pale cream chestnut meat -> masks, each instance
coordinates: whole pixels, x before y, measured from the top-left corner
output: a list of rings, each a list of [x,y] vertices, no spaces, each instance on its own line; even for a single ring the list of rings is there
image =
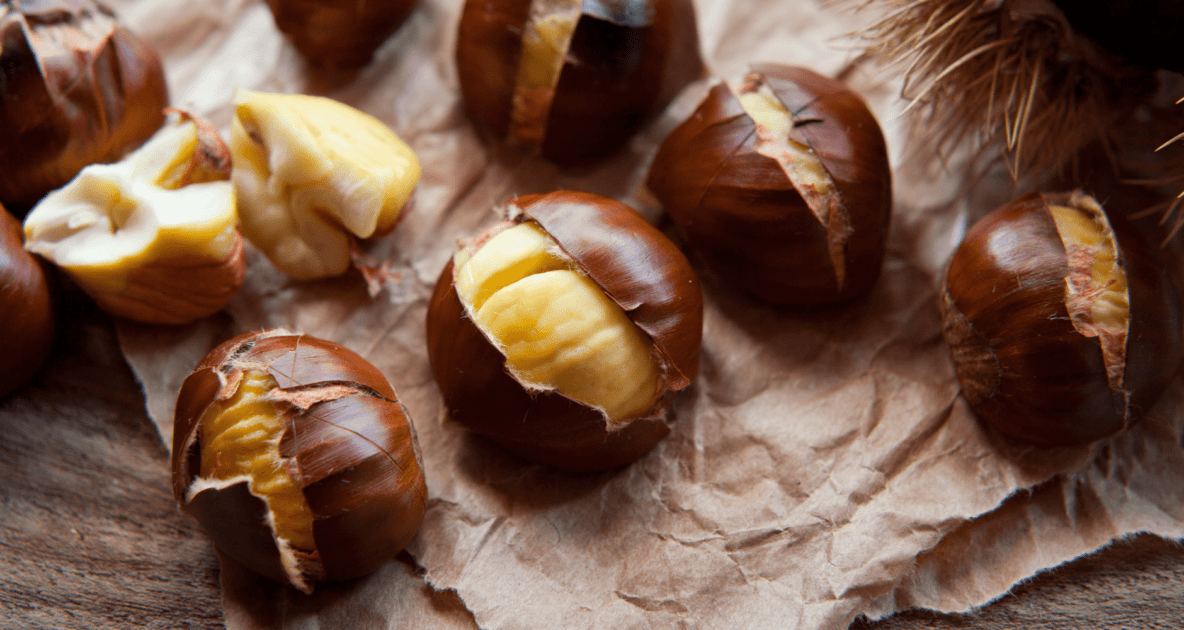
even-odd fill
[[[605,413],[610,430],[643,415],[653,409],[662,373],[651,351],[652,342],[629,319],[626,313],[591,280],[535,222],[501,224],[454,256],[454,284],[460,300],[473,322],[506,357],[508,369],[526,388],[538,391],[554,391]]]
[[[269,94],[240,90],[236,96],[230,143],[234,159],[233,181],[239,198],[242,233],[280,269],[297,280],[338,276],[350,267],[352,238],[366,239],[390,232],[401,217],[420,178],[421,168],[415,153],[381,121],[352,107],[327,98],[303,95]]]
[[[181,120],[162,129],[137,151],[118,163],[86,166],[71,183],[45,197],[25,219],[26,249],[42,256],[64,269],[84,290],[93,295],[116,296],[126,290],[135,273],[161,260],[185,258],[196,261],[221,261],[231,254],[237,240],[234,191],[225,174],[202,165],[203,156],[210,150],[193,120]]]

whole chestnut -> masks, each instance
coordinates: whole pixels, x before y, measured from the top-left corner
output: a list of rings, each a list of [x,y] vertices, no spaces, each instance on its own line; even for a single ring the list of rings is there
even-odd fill
[[[120,25],[109,9],[91,0],[10,0],[0,3],[0,200],[21,215],[44,194],[69,182],[85,165],[115,160],[153,134],[164,122],[163,110],[168,104],[167,86],[157,52]]]
[[[183,382],[177,401],[173,439],[172,472],[174,497],[184,510],[194,516],[224,553],[262,575],[311,593],[315,581],[350,579],[371,572],[400,552],[417,533],[425,513],[427,493],[414,430],[393,389],[378,369],[357,354],[338,344],[308,336],[271,331],[244,334],[215,348]]]
[[[693,5],[690,0],[626,0],[620,3],[603,0],[466,0],[460,21],[456,54],[461,91],[470,111],[493,133],[559,164],[569,164],[603,157],[619,149],[638,128],[703,71]]]
[[[698,280],[684,255],[662,234],[628,206],[594,194],[562,191],[516,198],[506,206],[506,218],[463,246],[445,267],[437,283],[427,313],[428,350],[433,372],[451,418],[524,458],[569,471],[601,471],[633,461],[654,447],[670,430],[666,420],[672,392],[686,388],[697,374],[702,333],[702,297]]]
[[[1120,432],[1134,424],[1161,395],[1184,356],[1179,297],[1152,251],[1125,220],[1107,214],[1094,198],[1077,191],[1054,194],[1033,193],[1013,200],[982,219],[967,234],[948,265],[941,300],[944,338],[949,346],[963,394],[979,419],[1015,441],[1046,447],[1086,444]]]
[[[5,330],[12,331],[0,361],[0,397],[5,396],[31,379],[49,355],[53,345],[55,329],[50,289],[44,272],[39,262],[23,248],[23,234],[20,223],[0,205],[0,325]]]
[[[800,67],[756,63],[742,86],[734,92],[725,82],[714,87],[692,116],[667,137],[653,161],[647,182],[693,250],[727,282],[764,301],[779,305],[832,303],[868,293],[878,277],[883,260],[892,204],[891,175],[884,137],[862,98],[842,83]]]
[[[353,69],[366,65],[372,58],[374,51],[406,20],[418,0],[368,0],[364,2],[353,0],[266,0],[277,26],[291,41],[304,58],[314,65],[337,69]]]

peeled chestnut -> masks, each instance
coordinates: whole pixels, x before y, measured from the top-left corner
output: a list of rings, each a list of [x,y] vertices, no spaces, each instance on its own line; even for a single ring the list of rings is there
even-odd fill
[[[778,305],[831,303],[868,293],[878,277],[883,260],[892,203],[890,168],[882,131],[861,97],[840,82],[802,68],[758,63],[736,91],[722,83],[714,87],[693,115],[666,138],[653,162],[647,182],[694,251],[728,283],[764,301]]]
[[[620,148],[639,127],[703,71],[693,5],[690,0],[626,0],[620,3],[603,0],[466,0],[459,26],[457,59],[461,91],[471,113],[494,133],[529,151],[539,151],[548,159],[564,165],[602,157]]]
[[[20,223],[0,205],[0,326],[11,332],[0,357],[0,397],[5,396],[31,379],[49,355],[54,342],[54,318],[49,286],[40,263],[23,248],[23,235]]]
[[[184,510],[195,517],[222,551],[255,572],[309,593],[316,581],[350,579],[371,572],[400,552],[417,533],[425,513],[427,493],[413,427],[389,383],[378,369],[357,354],[337,344],[309,336],[270,331],[249,333],[227,341],[212,351],[183,382],[176,405],[172,465],[174,497]]]
[[[345,69],[358,68],[369,63],[375,50],[403,23],[416,4],[417,0],[368,0],[361,2],[354,0],[267,0],[278,29],[289,38],[300,53],[311,63],[328,68]]]
[[[108,8],[90,0],[12,0],[0,3],[0,202],[26,210],[46,193],[65,184],[87,164],[112,161],[153,134],[164,122],[163,108],[168,104],[167,87],[157,52],[122,27]]]
[[[1106,213],[1093,198],[1079,191],[1059,194],[1031,194],[1015,199],[978,222],[968,233],[950,261],[941,298],[944,338],[949,345],[963,394],[979,419],[1016,441],[1045,447],[1084,444],[1121,432],[1136,422],[1161,395],[1184,356],[1179,299],[1165,272],[1130,224]]]
[[[343,103],[324,97],[296,94],[271,94],[239,90],[234,100],[235,112],[229,144],[233,157],[233,180],[242,232],[279,269],[296,279],[307,280],[337,276],[349,270],[356,239],[374,239],[393,231],[411,205],[422,168],[414,151],[380,120]]]
[[[117,163],[88,165],[65,186],[46,195],[27,216],[24,225],[27,249],[48,259],[68,274],[104,311],[116,316],[151,324],[186,324],[221,310],[242,285],[246,265],[242,237],[238,229],[234,189],[230,181],[230,151],[210,122],[180,112],[178,120],[162,129],[138,149]]]
[[[684,255],[662,234],[626,205],[589,193],[562,191],[516,198],[506,206],[506,219],[462,246],[442,272],[429,305],[427,320],[428,347],[432,370],[451,418],[524,458],[569,471],[601,471],[633,461],[654,447],[669,431],[666,418],[672,393],[688,386],[698,372],[702,331],[702,297],[698,280]]]

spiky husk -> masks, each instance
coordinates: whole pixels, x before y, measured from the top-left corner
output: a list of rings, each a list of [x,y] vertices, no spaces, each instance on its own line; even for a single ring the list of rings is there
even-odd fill
[[[1118,130],[1135,109],[1157,90],[1155,71],[1126,64],[1072,28],[1062,12],[1049,0],[853,0],[860,10],[882,10],[884,16],[859,34],[868,55],[903,69],[903,97],[908,100],[915,140],[912,151],[944,160],[960,149],[969,148],[968,170],[978,174],[1004,161],[1017,181],[1039,181],[1067,168],[1083,147],[1100,142],[1109,151],[1124,140]]]

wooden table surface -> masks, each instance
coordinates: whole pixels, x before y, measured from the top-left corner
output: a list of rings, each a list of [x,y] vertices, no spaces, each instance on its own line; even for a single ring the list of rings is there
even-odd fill
[[[166,452],[146,414],[138,384],[119,353],[111,321],[81,300],[68,301],[57,351],[31,384],[0,403],[0,524],[0,628],[222,628],[217,562],[212,547],[190,519],[178,511],[170,494]],[[914,610],[874,623],[857,619],[851,630],[897,630],[923,628],[1174,628],[1184,627],[1184,547],[1150,536],[1137,536],[1036,577],[974,615],[954,616]]]

